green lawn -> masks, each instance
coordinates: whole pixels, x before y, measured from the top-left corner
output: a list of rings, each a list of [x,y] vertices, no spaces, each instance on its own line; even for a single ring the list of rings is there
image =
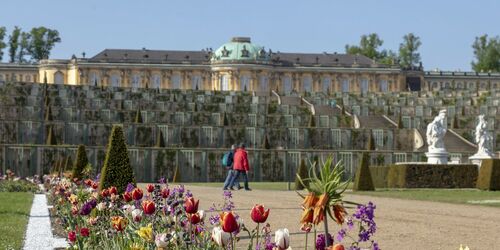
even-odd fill
[[[393,189],[382,189],[372,192],[352,192],[353,194],[360,195],[377,196],[404,199],[432,201],[465,204],[485,205],[489,206],[500,207],[500,191],[483,191],[475,189],[403,189],[399,190]]]
[[[0,192],[0,249],[22,249],[23,240],[25,233],[33,198],[33,193],[15,192]]]

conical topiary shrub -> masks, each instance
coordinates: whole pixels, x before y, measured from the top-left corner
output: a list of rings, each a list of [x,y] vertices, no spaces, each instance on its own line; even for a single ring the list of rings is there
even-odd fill
[[[86,153],[85,146],[83,145],[79,145],[77,150],[76,159],[76,160],[73,165],[73,169],[72,174],[73,178],[77,178],[77,179],[81,180],[86,177],[84,175],[83,177],[83,172],[88,163],[88,159]]]
[[[229,126],[229,123],[226,112],[224,112],[223,121],[223,125],[225,126]]]
[[[161,148],[165,147],[165,143],[162,131],[160,130],[158,130],[156,142],[156,147],[160,147]]]
[[[308,169],[305,163],[305,161],[306,160],[302,159],[299,166],[297,170],[297,175],[299,175],[295,177],[295,190],[301,190],[305,188],[300,181],[299,178],[303,180],[304,185],[308,185],[308,182],[306,178],[310,177],[309,176],[308,173]]]
[[[353,190],[356,191],[371,191],[375,190],[371,174],[369,167],[370,163],[370,157],[368,153],[364,152],[362,155],[361,163],[359,167],[357,168],[354,183]]]
[[[266,134],[264,138],[262,148],[267,149],[271,149],[271,144],[270,146],[269,140],[267,134]]]
[[[136,114],[134,122],[137,123],[143,123],[142,114],[141,116],[141,111],[138,109],[136,112]]]
[[[178,164],[175,168],[174,173],[172,180],[173,183],[179,183],[181,181],[181,177],[179,169],[179,168]]]
[[[70,169],[72,169],[72,166],[73,164],[71,156],[67,156],[65,160],[64,169],[63,168],[62,172],[65,172],[69,170]]]
[[[103,167],[101,171],[100,182],[99,188],[102,189],[114,186],[118,189],[119,193],[124,192],[129,182],[135,184],[135,179],[132,167],[130,164],[127,148],[125,141],[123,130],[121,126],[114,125],[107,146],[107,151]]]
[[[48,131],[46,139],[46,144],[49,145],[57,145],[57,141],[55,135],[55,131],[54,133],[53,127],[51,124],[48,129]]]
[[[309,127],[314,127],[316,126],[315,121],[315,116],[311,114],[310,116],[309,123]]]
[[[46,109],[45,117],[45,121],[53,121],[52,111],[51,106],[48,106]]]
[[[402,120],[402,116],[400,114],[398,117],[397,128],[401,129],[404,128]]]

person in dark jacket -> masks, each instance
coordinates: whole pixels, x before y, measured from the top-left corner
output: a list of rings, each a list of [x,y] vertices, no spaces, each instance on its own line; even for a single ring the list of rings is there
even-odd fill
[[[227,171],[227,176],[224,183],[223,189],[226,190],[227,190],[232,179],[232,177],[237,173],[235,172],[237,171],[233,170],[234,162],[234,154],[237,148],[236,144],[233,144],[231,148],[231,151],[229,157],[230,158],[231,166],[225,166]],[[237,179],[231,187],[232,188],[236,188],[241,189],[241,187]]]
[[[236,175],[234,175],[231,181],[230,186],[231,188],[237,179],[238,180],[239,176],[242,175],[244,179],[244,184],[245,190],[249,191],[251,190],[248,185],[248,178],[249,166],[247,152],[245,149],[245,144],[241,143],[239,148],[236,151],[234,155],[233,169],[236,171]]]

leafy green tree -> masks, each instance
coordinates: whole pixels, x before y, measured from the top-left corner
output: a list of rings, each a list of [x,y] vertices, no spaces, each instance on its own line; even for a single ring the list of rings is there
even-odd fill
[[[4,41],[5,36],[6,32],[6,28],[2,26],[0,28],[0,62],[3,58],[3,49],[6,48],[6,43]]]
[[[420,53],[417,52],[419,47],[421,46],[421,43],[420,38],[412,33],[408,33],[410,34],[406,34],[403,38],[403,43],[400,44],[399,49],[399,58],[400,64],[404,67],[408,67],[416,65],[420,62]]]
[[[9,37],[9,55],[10,61],[11,63],[16,62],[16,57],[19,45],[19,40],[21,33],[21,29],[17,26],[15,26],[14,30],[13,30],[11,35]]]
[[[355,55],[358,54],[363,55],[384,64],[392,64],[396,61],[397,57],[396,53],[392,51],[380,50],[380,48],[383,44],[383,40],[379,38],[378,34],[373,33],[366,35],[362,35],[360,41],[359,45],[346,45],[345,48],[347,54]]]
[[[487,38],[489,37],[486,34],[476,38],[472,46],[475,59],[471,64],[474,71],[479,72],[484,72],[489,71],[496,72],[500,72],[500,37]]]
[[[42,27],[33,28],[30,32],[31,40],[30,38],[29,43],[28,50],[33,59],[37,61],[49,58],[50,53],[53,48],[55,44],[61,42],[61,38],[59,36],[59,31],[51,29],[41,26]]]
[[[30,33],[24,32],[22,32],[21,35],[21,40],[19,44],[19,47],[16,60],[20,63],[24,63],[28,61],[25,57],[29,55],[29,51],[28,50],[31,37]]]

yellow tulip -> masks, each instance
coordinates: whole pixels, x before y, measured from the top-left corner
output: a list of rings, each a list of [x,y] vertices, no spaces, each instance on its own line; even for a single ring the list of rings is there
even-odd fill
[[[145,240],[150,242],[154,241],[152,225],[150,224],[146,227],[142,227],[138,230],[136,232],[139,236]]]

